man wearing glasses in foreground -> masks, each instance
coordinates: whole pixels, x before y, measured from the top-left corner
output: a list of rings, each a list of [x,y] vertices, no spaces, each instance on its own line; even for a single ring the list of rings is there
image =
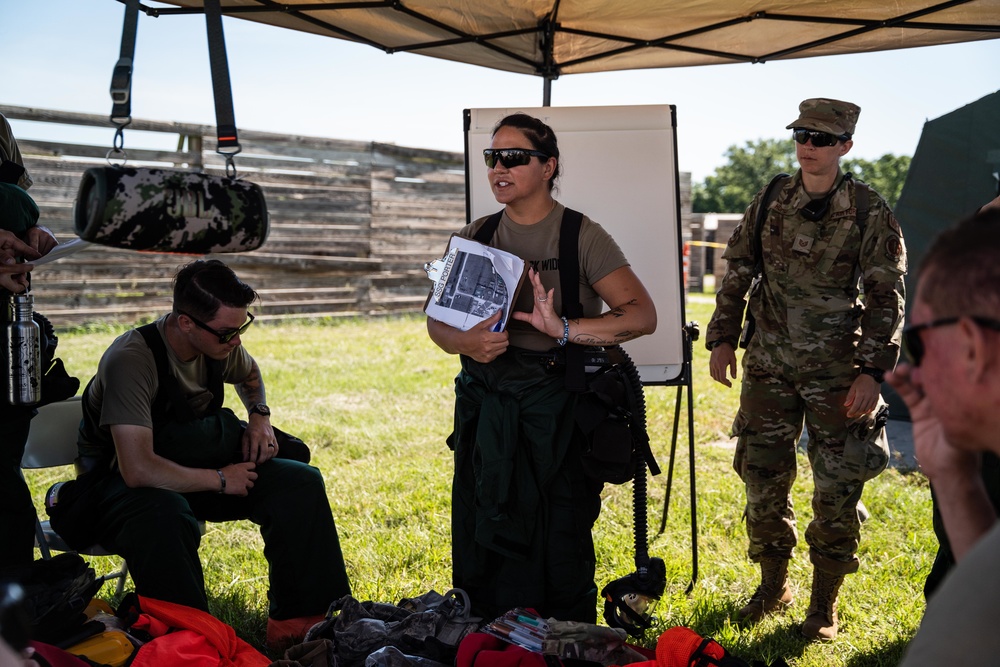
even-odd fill
[[[240,340],[254,319],[247,309],[259,296],[220,260],[198,260],[182,268],[174,278],[173,311],[150,325],[124,333],[109,346],[83,396],[84,415],[79,440],[81,459],[90,471],[60,492],[50,513],[54,528],[75,548],[96,543],[125,558],[139,594],[208,611],[199,555],[200,522],[248,519],[260,526],[269,567],[269,613],[267,639],[269,647],[301,641],[308,628],[322,617],[330,603],[351,592],[321,471],[304,463],[283,458],[270,419],[260,369]],[[247,414],[246,428],[232,411],[222,407],[224,382],[233,384]]]
[[[788,563],[798,540],[791,491],[797,468],[796,448],[804,419],[809,435],[807,452],[813,474],[813,517],[805,532],[813,574],[810,602],[801,632],[810,639],[832,640],[838,633],[836,599],[845,576],[859,569],[857,553],[864,511],[860,503],[864,483],[884,470],[890,457],[883,427],[888,412],[879,392],[883,374],[896,365],[903,316],[906,257],[900,227],[884,199],[840,170],[840,159],[849,152],[860,109],[855,104],[832,99],[807,99],[799,105],[799,117],[791,123],[800,171],[776,184],[773,198],[758,192],[722,256],[729,262],[706,337],[712,378],[728,387],[736,376],[736,346],[741,337],[746,301],[756,324],[755,333],[746,336],[740,407],[731,432],[738,437],[734,466],[745,485],[749,558],[761,565],[761,583],[738,615],[740,623],[751,624],[792,604],[793,595],[787,579]]]
[[[886,378],[910,409],[917,461],[930,481],[956,563],[930,599],[919,631],[910,644],[901,666],[943,665],[956,666],[995,664],[1000,653],[1000,637],[995,628],[1000,606],[1000,523],[979,469],[982,453],[1000,454],[1000,308],[1000,199],[967,220],[939,235],[923,257],[909,326],[903,333],[909,363],[902,364]]]

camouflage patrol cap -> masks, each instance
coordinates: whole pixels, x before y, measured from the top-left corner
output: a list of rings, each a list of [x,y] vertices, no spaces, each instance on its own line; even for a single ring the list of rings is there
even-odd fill
[[[823,98],[811,98],[803,101],[799,106],[799,118],[788,125],[786,129],[800,128],[831,133],[837,135],[853,135],[860,111],[860,107],[852,103],[843,101]]]

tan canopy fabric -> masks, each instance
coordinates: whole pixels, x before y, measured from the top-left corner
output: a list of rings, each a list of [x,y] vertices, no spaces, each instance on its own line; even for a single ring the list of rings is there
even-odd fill
[[[552,79],[561,75],[601,71],[754,62],[924,46],[1000,37],[1000,0],[953,0],[937,3],[926,0],[770,0],[357,0],[353,1],[293,0],[285,4],[268,0],[221,0],[224,15],[364,43],[388,52],[409,52]],[[167,0],[168,8],[142,7],[149,14],[202,13],[202,0]]]

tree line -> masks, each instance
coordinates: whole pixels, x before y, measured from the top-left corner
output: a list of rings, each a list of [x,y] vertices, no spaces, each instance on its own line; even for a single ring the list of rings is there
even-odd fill
[[[697,213],[743,213],[755,194],[778,172],[795,173],[796,167],[794,141],[789,138],[747,141],[744,146],[731,145],[726,151],[727,163],[719,167],[701,183],[695,183],[692,188],[692,210]],[[886,154],[875,160],[845,158],[841,163],[843,170],[868,184],[894,208],[899,199],[912,157]]]

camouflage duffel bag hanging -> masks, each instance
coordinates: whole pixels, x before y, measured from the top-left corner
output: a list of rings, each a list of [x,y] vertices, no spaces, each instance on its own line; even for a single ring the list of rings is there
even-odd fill
[[[74,210],[74,224],[77,235],[85,241],[123,249],[201,254],[241,252],[258,249],[268,236],[268,215],[263,191],[256,183],[226,177],[167,169],[108,166],[88,169],[84,172]]]

